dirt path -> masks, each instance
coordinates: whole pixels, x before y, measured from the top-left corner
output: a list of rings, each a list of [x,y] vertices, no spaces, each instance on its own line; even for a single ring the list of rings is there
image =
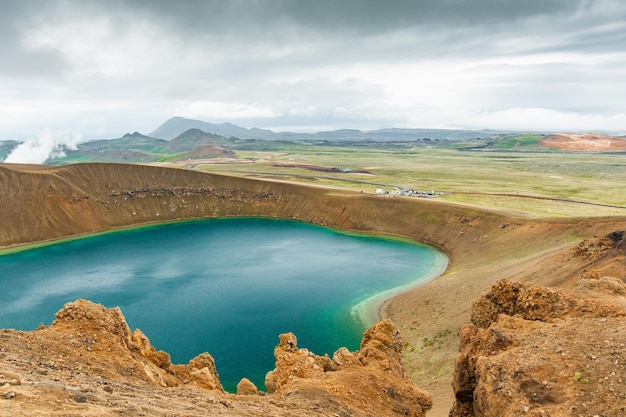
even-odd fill
[[[586,201],[561,198],[539,196],[527,195],[523,194],[505,193],[493,193],[471,192],[455,192],[452,194],[459,195],[473,195],[496,196],[511,198],[516,198],[533,199],[547,201],[561,202],[601,207],[624,209],[626,210],[626,206],[614,205],[601,203],[597,203]]]

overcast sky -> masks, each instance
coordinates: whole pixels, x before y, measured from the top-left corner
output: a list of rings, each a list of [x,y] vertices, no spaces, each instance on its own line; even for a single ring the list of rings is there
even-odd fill
[[[27,139],[51,132],[73,138],[114,138],[135,130],[148,134],[171,116],[179,115],[215,123],[230,122],[243,126],[298,131],[312,131],[342,128],[372,129],[390,127],[467,128],[626,132],[626,0],[218,0],[108,1],[0,0],[0,139]]]

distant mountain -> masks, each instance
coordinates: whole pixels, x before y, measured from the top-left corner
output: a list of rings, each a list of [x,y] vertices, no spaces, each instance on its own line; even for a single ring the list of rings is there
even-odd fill
[[[153,137],[143,135],[137,131],[133,133],[127,133],[120,138],[114,139],[104,139],[86,142],[78,145],[79,149],[97,151],[104,149],[108,151],[119,151],[133,149],[140,149],[148,152],[152,152],[165,145],[168,143],[166,140],[153,138]]]
[[[237,154],[234,151],[226,149],[222,147],[214,145],[203,145],[195,148],[189,151],[177,155],[176,160],[180,161],[194,159],[202,159],[225,158],[230,158],[232,159],[237,158]]]
[[[371,131],[363,133],[375,140],[403,140],[430,139],[463,140],[474,139],[490,137],[498,134],[511,133],[502,131],[490,130],[470,130],[448,129],[412,129],[390,128]]]
[[[226,149],[221,145],[229,145],[243,141],[235,138],[227,139],[222,136],[207,133],[197,129],[192,129],[170,141],[149,137],[136,132],[131,134],[127,133],[122,138],[113,139],[95,140],[79,144],[75,150],[65,150],[65,156],[54,158],[45,162],[49,164],[62,164],[80,162],[120,162],[127,163],[165,161],[177,161],[191,159],[203,159],[224,157],[229,158],[236,158],[236,154],[232,150]]]
[[[141,134],[137,132],[125,134],[123,137],[115,139],[105,139],[90,141],[79,144],[75,150],[65,150],[66,156],[61,158],[55,158],[46,162],[54,164],[61,163],[86,162],[149,162],[156,161],[161,155],[161,148],[169,143],[165,140],[152,138]]]
[[[253,150],[257,151],[280,150],[300,144],[315,145],[317,141],[313,140],[301,141],[290,141],[278,139],[241,139],[237,137],[231,136],[227,138],[223,136],[205,132],[199,129],[189,129],[170,141],[163,149],[167,152],[178,152],[195,148],[195,147],[208,145],[217,146],[232,150]]]
[[[442,139],[454,141],[474,139],[490,137],[497,134],[501,134],[506,133],[501,131],[485,130],[478,131],[468,130],[438,129],[412,129],[389,128],[385,129],[366,131],[347,129],[315,133],[311,136],[316,139],[348,141],[365,141],[367,140],[385,142],[392,141],[413,141],[423,139],[431,139],[438,140]]]
[[[0,162],[4,161],[6,158],[19,143],[20,142],[9,140],[7,141],[0,141]]]
[[[272,131],[255,128],[249,129],[245,128],[229,123],[214,124],[202,121],[180,117],[173,117],[149,134],[150,137],[170,140],[191,129],[198,129],[210,133],[227,137],[232,136],[243,139],[263,139],[276,134]]]
[[[515,133],[508,131],[484,130],[435,129],[409,129],[391,128],[367,131],[363,131],[355,129],[343,129],[313,133],[277,132],[256,128],[247,129],[230,123],[213,124],[203,121],[174,116],[148,135],[155,138],[173,139],[191,129],[196,129],[228,138],[277,140],[298,141],[318,140],[331,141],[353,142],[374,141],[384,142],[391,141],[411,141],[423,139],[437,140],[442,139],[454,141],[485,138],[500,134]]]
[[[196,128],[192,128],[182,133],[173,139],[166,142],[162,149],[163,153],[177,153],[189,151],[198,147],[210,145],[229,145],[233,142],[228,140],[223,136],[206,132]]]

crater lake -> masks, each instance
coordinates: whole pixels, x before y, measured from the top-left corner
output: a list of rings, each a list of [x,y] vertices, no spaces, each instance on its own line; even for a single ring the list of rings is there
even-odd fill
[[[248,377],[263,391],[265,374],[274,368],[273,350],[281,333],[294,332],[299,345],[319,355],[331,354],[340,347],[357,350],[363,333],[372,322],[382,298],[432,279],[442,273],[447,264],[447,256],[434,247],[405,240],[351,234],[294,221],[259,218],[234,218],[183,222],[141,227],[69,240],[0,256],[0,327],[33,330],[40,324],[49,325],[57,311],[67,302],[82,298],[111,307],[119,306],[131,329],[140,328],[156,348],[170,353],[173,363],[185,363],[202,352],[208,352],[213,356],[224,388],[232,392],[241,377]]]

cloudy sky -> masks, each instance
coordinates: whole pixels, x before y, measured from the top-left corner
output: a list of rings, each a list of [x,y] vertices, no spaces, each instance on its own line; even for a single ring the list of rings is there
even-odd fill
[[[0,140],[34,138],[45,132],[73,138],[113,138],[136,130],[147,134],[173,115],[278,130],[311,131],[341,128],[373,129],[387,127],[474,128],[530,130],[595,130],[626,132],[626,0],[175,0],[134,1],[112,0],[0,0]]]

